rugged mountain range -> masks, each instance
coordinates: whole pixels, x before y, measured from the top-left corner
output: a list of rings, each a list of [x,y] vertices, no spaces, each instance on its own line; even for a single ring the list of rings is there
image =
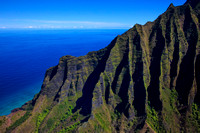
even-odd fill
[[[18,133],[39,132],[190,132],[188,133],[200,132],[200,29],[200,0],[188,0],[184,5],[176,7],[171,4],[166,11],[153,22],[148,22],[144,25],[137,24],[122,35],[117,36],[107,47],[98,51],[88,53],[87,55],[78,57],[68,56],[61,57],[58,65],[50,68],[46,72],[43,84],[40,92],[35,96],[33,100],[28,102],[18,109],[13,110],[10,115],[0,117],[0,132],[14,132]]]

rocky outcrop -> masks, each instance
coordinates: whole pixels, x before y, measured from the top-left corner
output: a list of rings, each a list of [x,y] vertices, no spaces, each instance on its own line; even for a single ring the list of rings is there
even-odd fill
[[[184,5],[176,7],[171,4],[165,13],[161,15],[153,22],[149,22],[144,25],[137,24],[122,35],[117,36],[107,47],[98,51],[88,53],[87,55],[79,57],[65,56],[61,58],[58,65],[47,70],[41,91],[33,100],[24,105],[21,109],[31,113],[31,115],[11,130],[6,130],[17,132],[27,131],[32,132],[89,132],[135,132],[141,130],[141,132],[200,132],[200,64],[200,32],[199,28],[200,2],[197,0],[188,0]]]

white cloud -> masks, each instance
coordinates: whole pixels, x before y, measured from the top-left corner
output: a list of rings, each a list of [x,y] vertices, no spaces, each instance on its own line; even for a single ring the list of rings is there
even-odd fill
[[[29,26],[26,28],[33,28],[33,26]]]
[[[8,27],[2,26],[4,27],[0,27],[0,29],[6,29]]]
[[[74,29],[77,29],[77,26],[73,26]]]
[[[126,24],[111,22],[102,22],[86,21],[65,21],[49,20],[40,20],[24,19],[15,19],[11,21],[17,21],[18,23],[31,24],[35,26],[28,26],[28,28],[39,28],[37,27],[44,28],[128,28],[131,26],[127,24]]]
[[[104,22],[86,21],[68,21],[50,20],[44,20],[26,19],[12,19],[8,20],[3,20],[9,22],[9,25],[0,25],[2,26],[6,26],[8,28],[30,28],[28,29],[37,28],[42,29],[46,28],[57,29],[55,28],[60,29],[62,28],[67,29],[81,29],[86,28],[84,29],[91,28],[110,28],[128,28],[126,29],[130,28],[130,25],[126,24],[119,23],[113,22]]]

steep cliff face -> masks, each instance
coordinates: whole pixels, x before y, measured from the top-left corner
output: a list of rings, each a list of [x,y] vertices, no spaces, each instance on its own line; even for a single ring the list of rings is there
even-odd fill
[[[79,57],[65,56],[61,58],[58,65],[47,70],[45,78],[40,93],[36,95],[34,99],[26,104],[18,110],[12,113],[14,115],[23,114],[21,118],[14,120],[9,124],[5,125],[9,121],[9,117],[2,118],[2,131],[13,132],[104,132],[134,132],[138,131],[145,132],[200,132],[200,32],[199,28],[200,14],[200,4],[199,0],[189,0],[183,6],[175,7],[171,3],[166,12],[161,15],[153,22],[149,22],[144,25],[136,25],[125,33],[117,37],[105,48],[95,52],[91,52],[84,56]],[[8,127],[6,131],[4,127]]]

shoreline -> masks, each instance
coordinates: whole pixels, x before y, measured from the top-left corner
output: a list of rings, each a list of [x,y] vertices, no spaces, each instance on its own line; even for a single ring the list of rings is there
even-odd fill
[[[24,87],[23,90],[25,91],[20,91],[16,93],[18,94],[14,93],[11,97],[10,95],[9,100],[7,99],[6,98],[4,102],[5,102],[7,103],[3,103],[0,107],[0,116],[7,116],[13,112],[13,110],[19,109],[23,105],[34,98],[34,97],[41,89],[42,82],[39,82],[38,80],[38,82],[32,85]]]

